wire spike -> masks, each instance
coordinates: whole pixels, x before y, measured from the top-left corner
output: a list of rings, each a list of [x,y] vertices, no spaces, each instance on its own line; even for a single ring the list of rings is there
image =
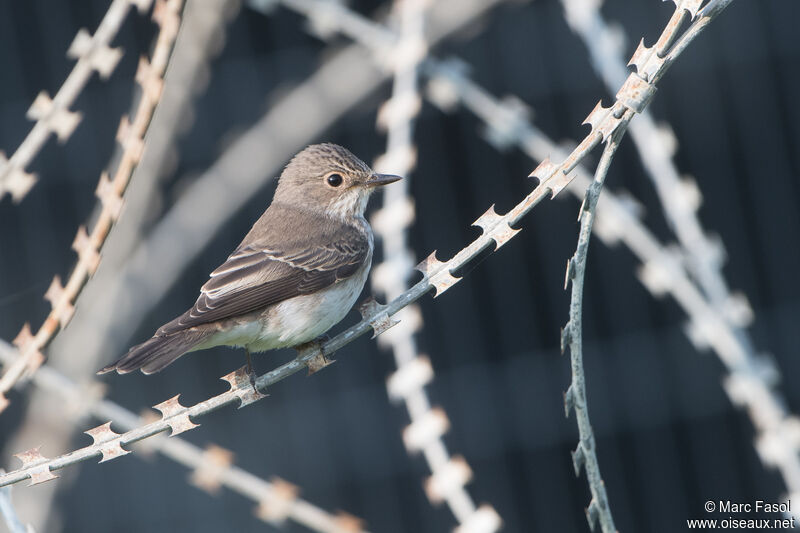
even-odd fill
[[[160,33],[167,36],[171,39],[177,34],[180,23],[179,10],[182,4],[182,0],[156,0],[155,5],[153,9],[152,18],[161,28]]]
[[[74,307],[67,294],[61,282],[60,276],[56,275],[52,281],[44,296],[45,299],[50,302],[52,311],[62,328],[68,324],[74,313]]]
[[[190,483],[210,494],[214,495],[218,493],[221,486],[221,479],[223,474],[233,463],[234,455],[231,451],[213,444],[206,447],[202,454],[203,459],[196,467],[190,476]]]
[[[102,456],[100,463],[105,462],[126,454],[130,453],[130,451],[123,449],[121,445],[120,435],[111,430],[111,421],[84,432],[84,433],[92,437],[94,446],[99,446]]]
[[[46,359],[40,350],[36,339],[31,330],[29,323],[25,323],[17,335],[12,342],[19,349],[21,353],[27,357],[27,367],[26,372],[31,375]],[[2,412],[9,402],[3,395],[0,399],[0,412]],[[26,355],[31,352],[34,352],[33,355]]]
[[[621,123],[621,118],[615,116],[613,107],[606,108],[602,106],[602,101],[598,101],[593,109],[582,124],[588,124],[592,127],[592,132],[598,132],[602,135],[602,140],[605,141],[610,137]]]
[[[492,226],[498,223],[498,221],[502,219],[501,215],[498,214],[495,209],[495,204],[492,204],[481,216],[472,223],[472,226],[480,227],[484,230],[484,234],[491,229]]]
[[[299,495],[300,491],[298,487],[278,477],[273,477],[270,481],[271,485],[268,491],[260,498],[259,503],[255,511],[258,518],[274,525],[279,525],[285,522],[291,511]]]
[[[567,265],[565,271],[564,290],[568,289],[569,282],[573,280],[575,276],[575,261],[574,257],[567,259]]]
[[[267,397],[267,395],[253,389],[247,370],[247,366],[244,366],[232,372],[221,377],[220,379],[227,382],[230,386],[230,391],[234,393],[240,400],[239,409]]]
[[[26,348],[34,339],[30,326],[30,325],[27,321],[21,329],[17,336],[13,339],[12,343],[20,349],[20,351],[25,351]]]
[[[461,279],[453,276],[450,272],[446,262],[439,261],[436,257],[436,251],[433,251],[428,257],[417,265],[415,269],[420,271],[423,275],[435,289],[434,298],[442,294]]]
[[[144,141],[132,131],[132,127],[128,116],[126,115],[121,118],[116,135],[117,142],[124,148],[125,152],[129,154],[133,161],[137,163],[140,161],[144,148]]]
[[[69,138],[82,118],[80,113],[70,111],[64,108],[58,107],[45,91],[41,91],[37,96],[28,111],[26,115],[29,119],[39,121],[52,132],[56,134],[59,142],[63,143]]]
[[[417,452],[422,450],[429,446],[432,442],[441,438],[450,429],[450,422],[444,410],[439,407],[434,407],[405,427],[402,433],[403,440],[406,447],[409,452]]]
[[[51,472],[49,466],[49,460],[40,453],[41,445],[31,449],[14,455],[22,462],[22,469],[29,470],[30,480],[31,478],[30,486],[55,479],[59,477]]]
[[[583,444],[579,442],[575,450],[571,454],[573,462],[574,469],[576,477],[579,477],[581,469],[585,466],[586,456]]]
[[[553,163],[549,157],[541,161],[533,171],[529,175],[529,177],[534,177],[538,179],[540,184],[542,184],[548,180],[558,170],[559,166]]]
[[[107,79],[116,67],[124,52],[119,48],[112,48],[102,42],[96,41],[85,28],[81,28],[76,35],[67,52],[67,56],[72,59],[78,59],[85,57],[92,69],[96,71],[103,79]]]
[[[518,233],[520,229],[511,228],[507,221],[495,211],[493,203],[472,225],[482,228],[484,236],[492,238],[496,244],[496,248],[499,248]]]
[[[387,379],[387,388],[390,398],[394,401],[398,401],[409,396],[423,387],[432,381],[434,374],[432,366],[428,357],[424,355],[420,355],[399,366],[397,370]]]
[[[372,317],[369,323],[373,330],[372,339],[376,337],[397,324],[401,321],[389,317],[387,305],[379,304],[371,295],[359,306],[358,310],[364,321]]]
[[[72,244],[72,248],[78,255],[80,261],[86,264],[86,268],[90,275],[94,274],[100,263],[100,255],[98,251],[94,246],[88,234],[85,226],[81,225],[78,229],[74,240]]]
[[[588,523],[591,531],[594,531],[599,518],[599,506],[596,499],[593,497],[585,511]]]
[[[650,80],[655,72],[660,70],[666,59],[659,57],[655,50],[655,47],[647,47],[644,43],[644,39],[642,39],[637,47],[627,66],[634,66],[638,75],[645,80]]]
[[[543,160],[528,176],[536,178],[540,181],[534,191],[540,191],[544,195],[549,190],[552,199],[565,188],[571,180],[565,172],[563,168],[564,163],[558,164],[553,163],[548,157]]]
[[[672,0],[676,7],[676,11],[679,10],[685,10],[690,16],[692,21],[695,19],[699,11],[701,6],[706,0]]]
[[[454,456],[445,464],[440,467],[430,476],[426,480],[424,485],[426,494],[429,500],[435,504],[442,502],[455,490],[462,488],[468,483],[472,476],[472,471],[465,459],[461,456]]]
[[[147,58],[143,56],[140,59],[135,76],[135,81],[141,86],[142,90],[146,96],[156,103],[159,99],[163,88],[163,81],[156,70],[153,68]],[[159,2],[157,6],[161,3]]]
[[[12,199],[15,203],[19,203],[29,191],[37,181],[36,176],[21,169],[11,165],[4,152],[0,150],[0,199],[7,192],[11,195]]]
[[[110,180],[107,172],[102,172],[95,194],[100,199],[104,209],[108,212],[113,220],[117,220],[121,212],[123,205],[123,201],[120,195],[118,194],[114,185]]]
[[[181,405],[179,401],[180,394],[152,407],[162,413],[161,419],[170,427],[171,431],[170,436],[174,436],[184,432],[195,428],[199,426],[191,421],[188,412],[188,408]]]
[[[572,334],[571,330],[572,324],[569,320],[561,330],[560,347],[562,355],[572,340]]]
[[[563,397],[565,410],[565,417],[568,418],[570,413],[575,407],[575,398],[574,389],[571,383],[567,390],[563,393]]]

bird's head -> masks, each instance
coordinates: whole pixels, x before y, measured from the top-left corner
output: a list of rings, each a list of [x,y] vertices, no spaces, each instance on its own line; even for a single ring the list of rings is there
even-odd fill
[[[297,154],[286,166],[280,177],[275,196],[275,201],[320,212],[342,219],[363,215],[370,195],[380,186],[400,180],[400,176],[373,173],[370,167],[346,149],[336,144],[324,143],[309,146]]]

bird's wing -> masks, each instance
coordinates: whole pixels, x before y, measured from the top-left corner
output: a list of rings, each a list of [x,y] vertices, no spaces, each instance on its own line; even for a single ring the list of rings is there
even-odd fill
[[[251,244],[239,248],[219,267],[211,273],[211,278],[201,289],[201,294],[192,309],[159,329],[156,335],[165,335],[194,326],[243,315],[300,295],[313,293],[328,287],[355,274],[367,259],[370,249],[368,238],[354,228],[332,242],[310,247],[302,243],[286,246],[281,250],[274,246]]]

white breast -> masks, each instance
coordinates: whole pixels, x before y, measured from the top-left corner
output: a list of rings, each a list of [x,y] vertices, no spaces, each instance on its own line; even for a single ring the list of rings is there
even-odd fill
[[[290,347],[310,341],[322,335],[346,316],[355,303],[364,286],[369,270],[371,260],[365,264],[355,275],[315,294],[300,296],[282,302],[266,312],[266,323],[252,349],[259,351],[281,347]]]

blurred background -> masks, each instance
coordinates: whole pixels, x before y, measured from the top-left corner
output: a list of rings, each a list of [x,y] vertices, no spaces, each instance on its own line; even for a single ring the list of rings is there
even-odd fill
[[[293,153],[311,142],[339,142],[370,163],[387,149],[385,133],[375,128],[378,109],[392,94],[391,77],[349,39],[281,4],[189,1],[159,107],[118,227],[111,233],[100,269],[77,302],[74,320],[47,349],[52,365],[79,383],[191,305],[210,271],[224,260],[271,201],[276,177]],[[559,331],[568,318],[569,293],[563,290],[564,264],[576,249],[578,200],[565,192],[528,214],[518,237],[470,271],[461,282],[435,300],[429,294],[419,301],[424,322],[415,337],[420,351],[429,356],[436,376],[427,388],[432,403],[445,409],[452,428],[443,438],[451,454],[464,456],[474,475],[466,490],[477,504],[490,503],[509,531],[588,531],[584,510],[591,498],[583,472],[576,479],[570,454],[578,442],[574,415],[565,419],[562,396],[570,382],[569,359],[559,354]],[[776,385],[790,413],[800,410],[797,324],[800,319],[800,211],[800,43],[796,36],[797,1],[739,2],[734,3],[690,46],[664,77],[649,110],[657,122],[668,122],[678,143],[673,161],[680,175],[693,175],[703,199],[697,214],[705,230],[725,244],[723,273],[732,291],[746,294],[754,317],[747,331],[758,354],[769,354],[783,379]],[[705,500],[779,501],[787,496],[786,480],[758,456],[753,423],[725,394],[726,369],[712,351],[700,350],[687,334],[687,313],[669,297],[654,298],[636,276],[641,261],[622,244],[610,247],[593,238],[586,276],[584,331],[587,394],[600,465],[619,531],[683,531],[686,519],[713,517],[702,511]],[[235,464],[266,480],[277,476],[300,487],[302,497],[323,509],[354,514],[374,533],[450,531],[458,524],[446,505],[430,505],[422,485],[430,472],[422,456],[407,453],[401,436],[409,414],[387,396],[386,381],[396,368],[390,352],[365,336],[336,354],[337,363],[310,378],[297,375],[272,387],[269,398],[240,411],[228,407],[200,420],[201,426],[181,437],[203,448],[211,442],[235,453]],[[84,118],[66,142],[49,141],[27,169],[40,179],[21,203],[0,200],[0,338],[11,341],[27,321],[37,328],[50,309],[42,297],[55,273],[67,277],[76,259],[71,247],[77,227],[95,215],[97,177],[119,158],[116,129],[139,95],[134,79],[140,55],[150,55],[159,26],[132,8],[112,43],[126,52],[108,81],[94,75],[73,106]],[[427,29],[441,38],[430,50],[438,58],[458,57],[469,67],[468,76],[496,98],[513,95],[536,126],[557,143],[579,141],[589,130],[580,124],[600,98],[608,106],[614,97],[594,71],[585,43],[571,30],[558,0],[437,3]],[[32,487],[15,486],[12,498],[22,517],[39,531],[270,531],[277,527],[254,516],[253,502],[223,487],[213,496],[186,482],[190,471],[162,456],[140,452],[100,466],[92,461],[60,471],[60,480]],[[503,214],[533,189],[527,176],[538,162],[493,134],[463,105],[444,110],[424,99],[413,133],[418,158],[408,183],[416,210],[408,241],[418,261],[434,250],[445,260],[479,235],[470,225],[493,202]],[[97,29],[109,0],[0,2],[0,147],[9,157],[31,129],[25,113],[41,90],[54,94],[73,67],[65,54],[79,28]],[[9,471],[20,466],[11,454],[39,445],[48,458],[90,444],[83,431],[104,422],[80,417],[80,408],[30,383],[10,394],[11,405],[0,417],[1,464]],[[158,375],[103,376],[106,396],[137,413],[178,393],[188,406],[225,390],[218,378],[244,364],[242,352],[216,348],[187,357]],[[642,223],[666,246],[676,239],[629,134],[624,140],[607,179],[608,191],[636,199]],[[671,2],[606,0],[600,14],[616,28],[626,60],[641,39],[653,44],[674,10]],[[349,2],[351,10],[376,21],[387,21],[391,1]],[[259,355],[254,363],[261,374],[294,356],[289,351]],[[355,310],[332,333],[358,321]],[[288,521],[284,531],[308,531]],[[101,393],[87,385],[86,399]]]

